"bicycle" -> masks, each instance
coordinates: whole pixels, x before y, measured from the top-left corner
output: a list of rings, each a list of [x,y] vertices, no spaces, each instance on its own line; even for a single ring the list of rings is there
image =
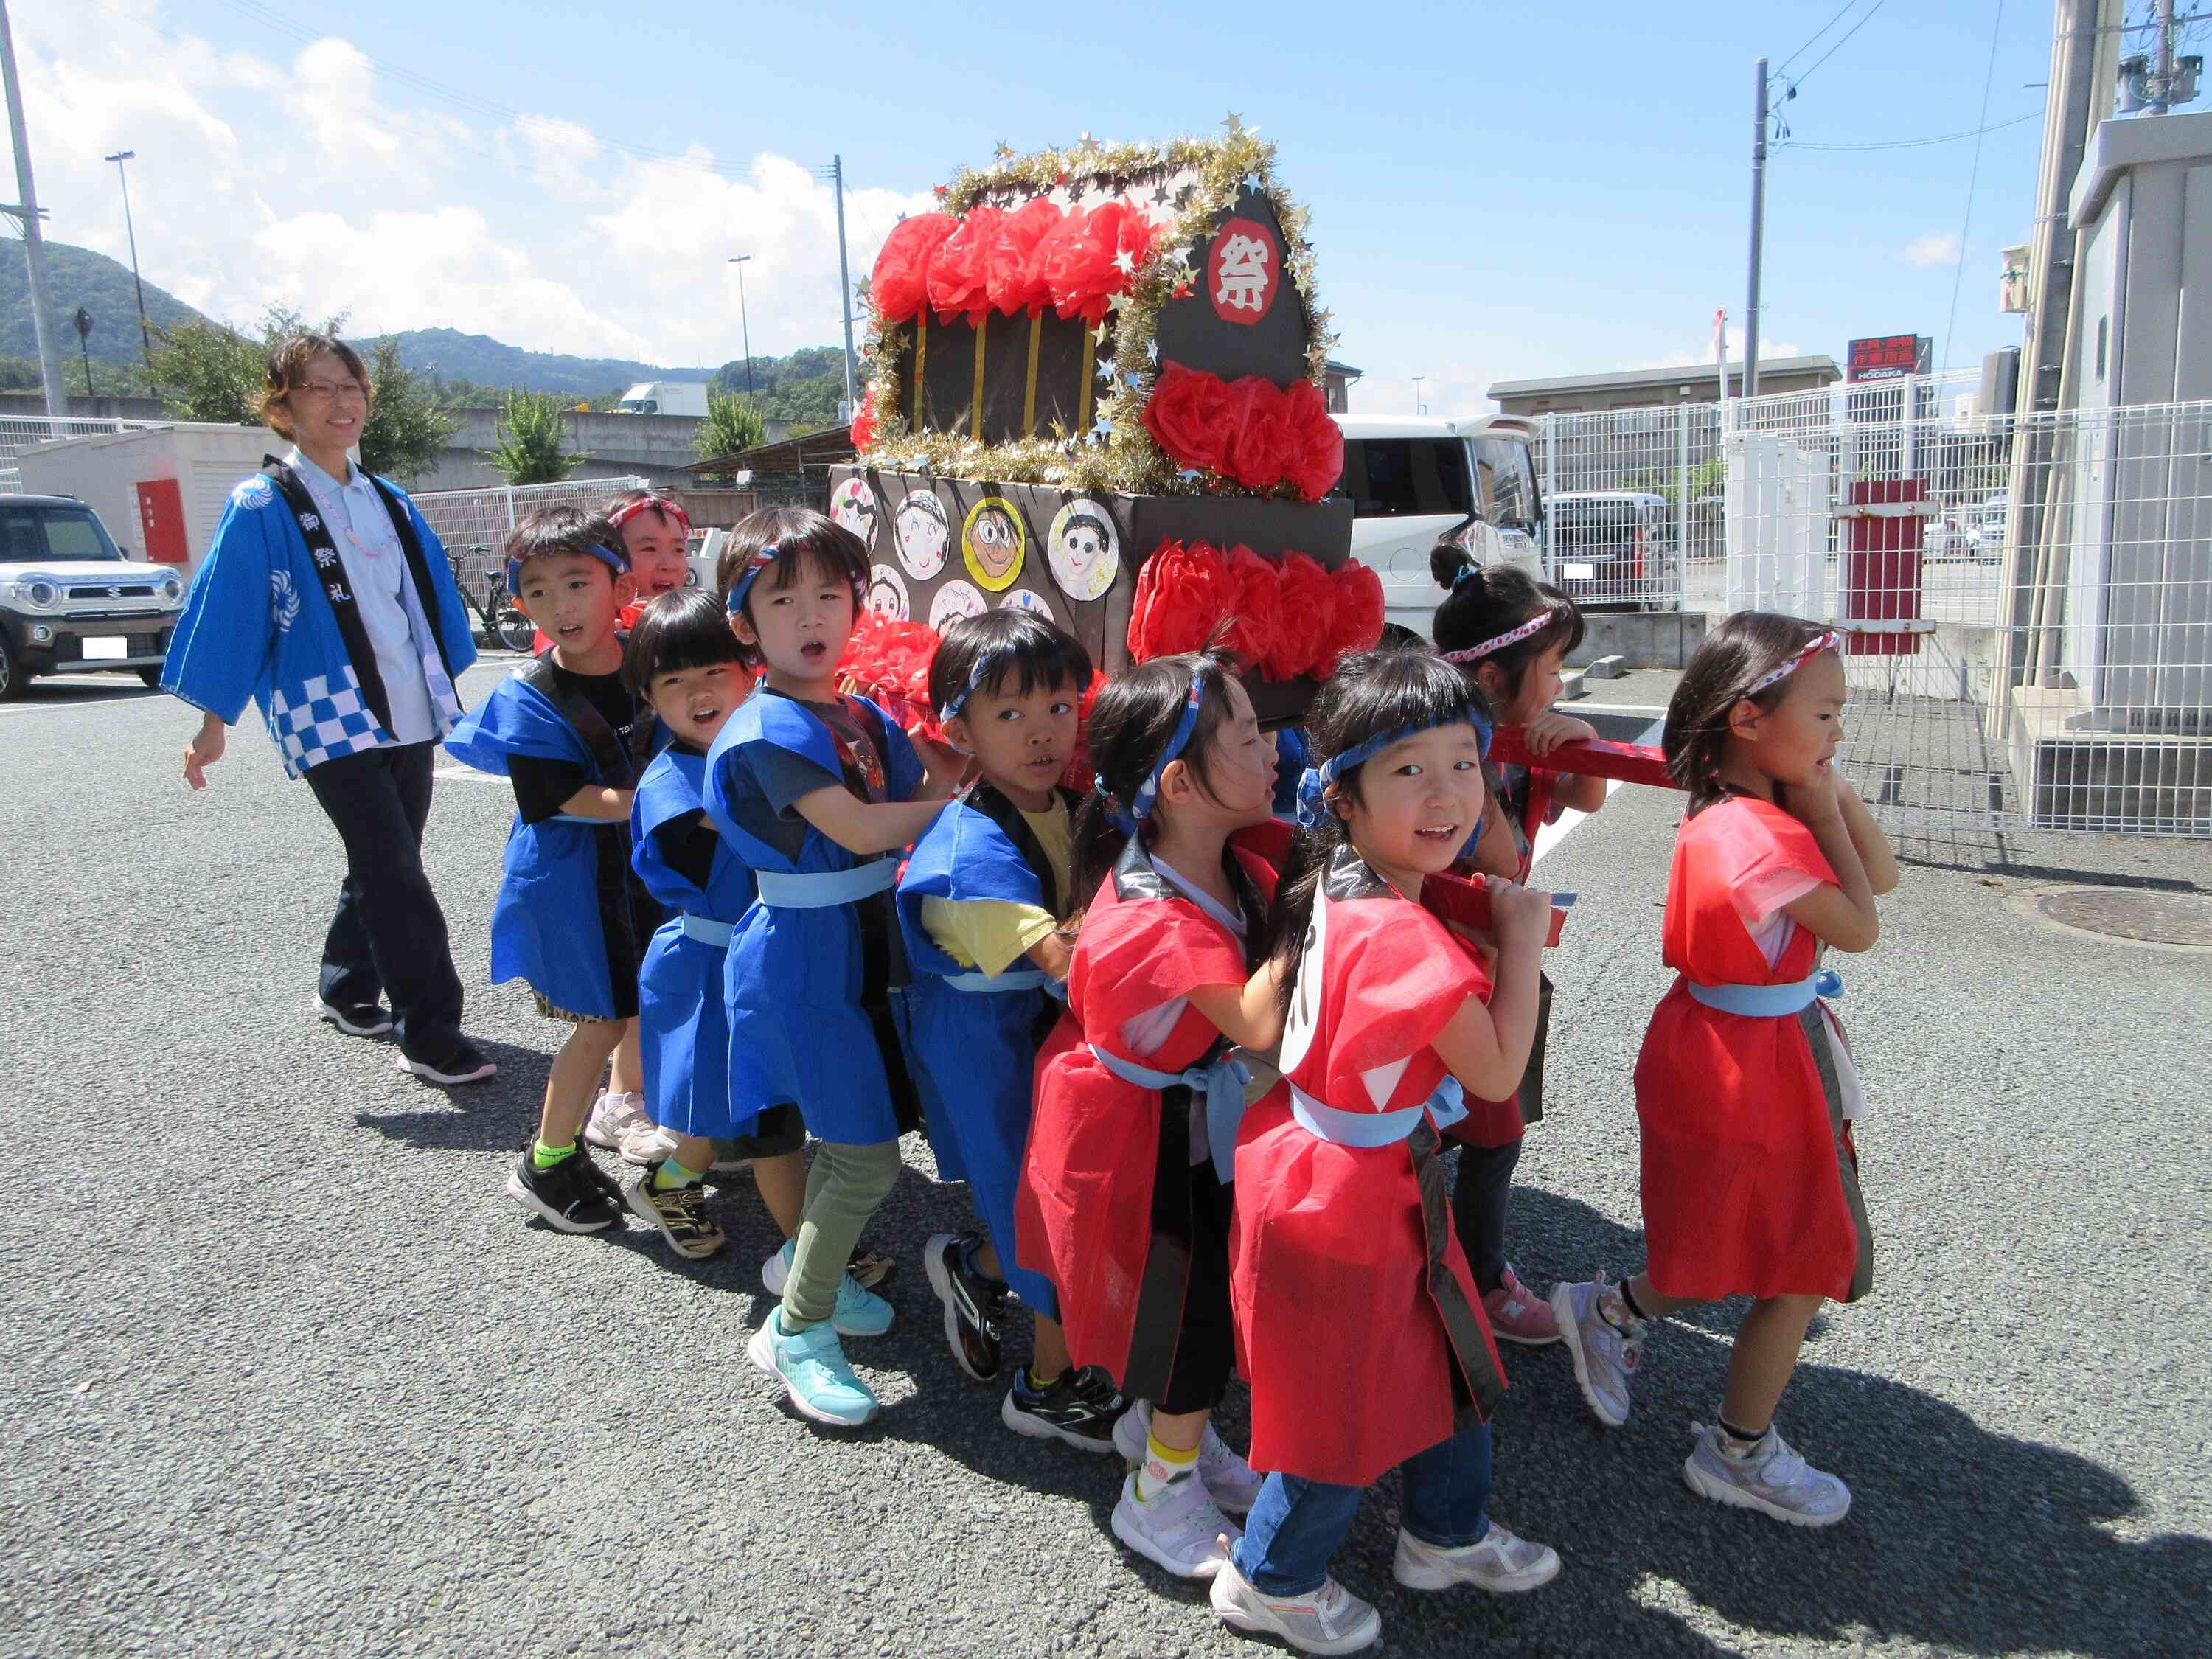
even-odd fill
[[[483,621],[485,635],[513,651],[527,653],[535,633],[535,626],[507,591],[501,574],[495,570],[486,579],[484,599],[477,599],[463,566],[471,556],[489,555],[493,550],[489,545],[478,544],[457,554],[447,549],[447,557],[455,583],[465,602]]]

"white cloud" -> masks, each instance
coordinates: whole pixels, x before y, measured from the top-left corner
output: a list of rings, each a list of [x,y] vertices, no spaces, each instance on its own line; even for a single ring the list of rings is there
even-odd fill
[[[1917,268],[1951,266],[1958,261],[1960,251],[1960,237],[1954,232],[1931,232],[1916,238],[1902,250],[1902,258],[1910,264]]]
[[[144,275],[210,315],[246,323],[278,302],[314,315],[345,311],[356,332],[446,326],[534,349],[713,365],[741,352],[737,284],[726,259],[746,252],[745,295],[755,351],[776,354],[840,337],[836,225],[830,187],[798,161],[769,155],[730,161],[696,145],[681,157],[646,159],[618,149],[571,119],[532,113],[507,126],[473,126],[391,84],[350,41],[326,35],[289,57],[223,53],[182,32],[160,0],[113,0],[94,19],[84,7],[27,9],[15,21],[31,132],[52,237],[127,258],[115,170],[98,158],[125,145],[137,150],[130,182]],[[848,187],[846,210],[852,276],[860,279],[897,216],[930,205],[927,197]]]

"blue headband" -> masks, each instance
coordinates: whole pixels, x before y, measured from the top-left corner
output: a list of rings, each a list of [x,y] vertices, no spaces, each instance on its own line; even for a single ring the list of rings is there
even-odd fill
[[[1439,720],[1406,725],[1368,739],[1329,758],[1318,769],[1308,767],[1302,774],[1297,792],[1297,820],[1302,830],[1317,830],[1329,816],[1323,793],[1329,787],[1393,744],[1428,730],[1463,721],[1474,726],[1482,753],[1486,757],[1492,740],[1492,725],[1473,704],[1466,704]]]
[[[1094,789],[1113,814],[1113,821],[1124,835],[1133,836],[1155,807],[1164,769],[1183,752],[1194,731],[1207,678],[1214,672],[1211,662],[1202,662],[1194,672],[1184,708],[1168,744],[1127,810],[1121,807],[1102,776],[1094,776]]]
[[[733,582],[726,599],[726,611],[728,616],[735,617],[740,614],[750,586],[760,574],[776,556],[779,550],[778,544],[771,542],[763,544],[751,557],[747,566]]]
[[[1012,647],[1003,646],[985,650],[979,654],[965,686],[952,697],[939,713],[939,724],[957,717],[971,696],[1012,653]]]
[[[617,577],[629,574],[630,565],[628,557],[617,550],[596,543],[588,544],[580,550],[608,565]],[[527,560],[511,557],[506,562],[506,585],[510,596],[520,598],[523,568]],[[544,557],[551,555],[541,552],[532,556]],[[554,550],[561,552],[575,550],[563,548]]]

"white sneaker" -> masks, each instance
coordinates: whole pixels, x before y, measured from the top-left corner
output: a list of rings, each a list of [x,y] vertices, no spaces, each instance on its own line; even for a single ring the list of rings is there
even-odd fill
[[[1214,1575],[1209,1594],[1212,1605],[1224,1623],[1239,1630],[1270,1632],[1303,1652],[1336,1656],[1362,1650],[1376,1643],[1382,1627],[1378,1611],[1330,1577],[1317,1590],[1297,1595],[1274,1597],[1256,1589],[1229,1560]]]
[[[594,1146],[614,1152],[633,1164],[649,1166],[673,1153],[674,1141],[647,1116],[641,1094],[604,1091],[596,1097],[583,1131],[584,1138]]]
[[[1416,1589],[1439,1590],[1465,1583],[1493,1593],[1526,1592],[1553,1581],[1560,1569],[1560,1559],[1553,1548],[1519,1538],[1493,1519],[1486,1535],[1474,1545],[1449,1548],[1430,1544],[1400,1528],[1392,1574],[1400,1584]]]
[[[1600,1310],[1600,1296],[1606,1286],[1601,1272],[1590,1284],[1556,1285],[1550,1298],[1552,1309],[1571,1359],[1577,1384],[1593,1413],[1607,1426],[1620,1427],[1627,1421],[1631,1408],[1630,1382],[1640,1364],[1647,1322],[1638,1322],[1625,1334],[1605,1319]]]
[[[1242,1536],[1242,1528],[1222,1515],[1198,1478],[1185,1477],[1171,1480],[1148,1499],[1139,1500],[1136,1493],[1141,1471],[1128,1474],[1111,1518],[1112,1531],[1123,1544],[1172,1574],[1187,1578],[1212,1577],[1227,1560],[1227,1552]]]
[[[1692,1491],[1724,1504],[1753,1510],[1793,1525],[1820,1528],[1840,1522],[1849,1512],[1852,1496],[1839,1478],[1808,1465],[1776,1430],[1771,1428],[1749,1456],[1732,1457],[1722,1448],[1723,1431],[1693,1424],[1697,1444],[1683,1468],[1686,1482]]]
[[[1200,1449],[1198,1475],[1215,1504],[1224,1513],[1242,1516],[1250,1512],[1266,1479],[1221,1439],[1209,1420],[1205,1429]],[[1146,1460],[1153,1408],[1150,1401],[1139,1401],[1115,1423],[1114,1444],[1129,1468],[1140,1468]]]

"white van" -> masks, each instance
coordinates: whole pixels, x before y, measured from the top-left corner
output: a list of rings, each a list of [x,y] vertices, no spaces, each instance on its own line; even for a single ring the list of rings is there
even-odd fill
[[[1388,619],[1428,636],[1435,608],[1443,596],[1430,572],[1430,555],[1439,538],[1452,535],[1480,564],[1510,563],[1540,580],[1542,507],[1530,453],[1535,423],[1515,417],[1369,419],[1336,415],[1346,440],[1344,472],[1334,494],[1352,499],[1355,513],[1351,552],[1382,578]]]

